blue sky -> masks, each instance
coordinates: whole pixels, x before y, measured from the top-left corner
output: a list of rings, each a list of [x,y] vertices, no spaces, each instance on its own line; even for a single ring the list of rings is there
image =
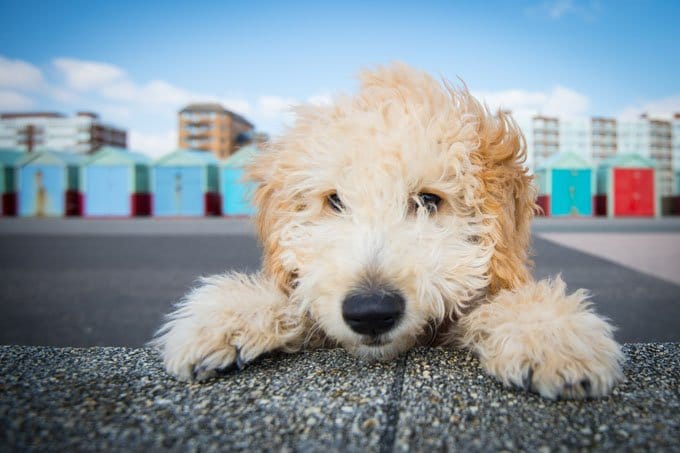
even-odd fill
[[[47,109],[71,113],[85,108],[100,112],[105,120],[130,129],[130,145],[155,155],[175,145],[176,111],[185,101],[215,99],[250,118],[261,130],[277,133],[289,118],[285,111],[289,105],[301,102],[328,102],[335,92],[353,90],[358,69],[398,60],[451,79],[462,77],[473,91],[491,105],[511,108],[519,114],[537,112],[567,115],[601,115],[634,116],[646,110],[661,116],[680,110],[680,1],[578,1],[574,0],[470,2],[306,2],[183,2],[175,6],[167,2],[22,1],[0,1],[0,111]]]

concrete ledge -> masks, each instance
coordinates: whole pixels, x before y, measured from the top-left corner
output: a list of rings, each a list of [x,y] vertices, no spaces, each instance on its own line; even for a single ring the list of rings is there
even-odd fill
[[[634,344],[625,346],[627,382],[617,387],[611,396],[601,400],[551,402],[523,392],[505,389],[482,373],[477,360],[464,352],[439,349],[420,349],[388,364],[365,364],[337,349],[266,357],[239,373],[232,373],[200,386],[175,382],[164,373],[154,352],[147,349],[102,348],[85,349],[0,346],[0,450],[92,450],[139,451],[176,450],[244,450],[261,449],[377,451],[450,449],[470,450],[583,448],[601,450],[639,449],[670,450],[680,449],[680,344]]]

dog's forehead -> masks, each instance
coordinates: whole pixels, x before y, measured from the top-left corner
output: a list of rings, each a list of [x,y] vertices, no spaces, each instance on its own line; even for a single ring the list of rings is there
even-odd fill
[[[358,123],[353,125],[351,134],[343,134],[339,131],[347,130],[346,124],[335,125],[330,123],[308,154],[309,158],[300,163],[313,170],[317,179],[324,179],[329,184],[342,184],[355,185],[380,184],[384,190],[390,187],[400,190],[404,187],[425,186],[447,181],[458,176],[470,168],[470,155],[474,147],[474,139],[465,137],[452,141],[443,140],[436,127],[427,128],[419,124],[402,124],[400,128],[393,125]]]

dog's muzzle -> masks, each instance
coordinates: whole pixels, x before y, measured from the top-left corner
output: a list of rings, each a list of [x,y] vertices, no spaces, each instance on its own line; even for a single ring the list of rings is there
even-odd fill
[[[366,292],[350,293],[343,302],[342,311],[344,320],[354,332],[364,335],[377,336],[391,330],[398,322],[403,314],[405,306],[404,297],[396,290],[373,290]]]

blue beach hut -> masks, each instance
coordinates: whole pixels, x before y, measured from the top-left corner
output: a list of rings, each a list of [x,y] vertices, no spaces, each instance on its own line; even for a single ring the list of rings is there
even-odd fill
[[[0,149],[0,181],[1,207],[2,215],[7,216],[12,216],[16,215],[17,209],[17,190],[16,163],[26,154],[22,151],[13,149]]]
[[[76,154],[46,150],[45,151],[26,153],[17,163],[19,209],[17,213],[21,216],[72,216],[81,214],[81,198],[80,189],[79,166],[83,161],[83,157]]]
[[[83,192],[83,216],[121,216],[125,217],[150,214],[150,160],[144,155],[121,148],[104,146],[87,160],[81,168],[81,173]]]
[[[593,197],[596,180],[592,165],[576,154],[569,152],[555,154],[536,169],[536,175],[539,187],[539,205],[543,208],[545,215],[556,216],[591,216],[593,212]]]
[[[218,172],[218,161],[210,152],[194,150],[179,149],[159,159],[153,164],[152,173],[153,212],[154,216],[193,216],[220,215]]]
[[[250,201],[254,187],[252,183],[243,180],[244,176],[245,168],[259,151],[255,145],[251,145],[243,147],[220,165],[220,182],[222,201],[222,214],[229,216],[249,216],[254,214],[254,208]]]

